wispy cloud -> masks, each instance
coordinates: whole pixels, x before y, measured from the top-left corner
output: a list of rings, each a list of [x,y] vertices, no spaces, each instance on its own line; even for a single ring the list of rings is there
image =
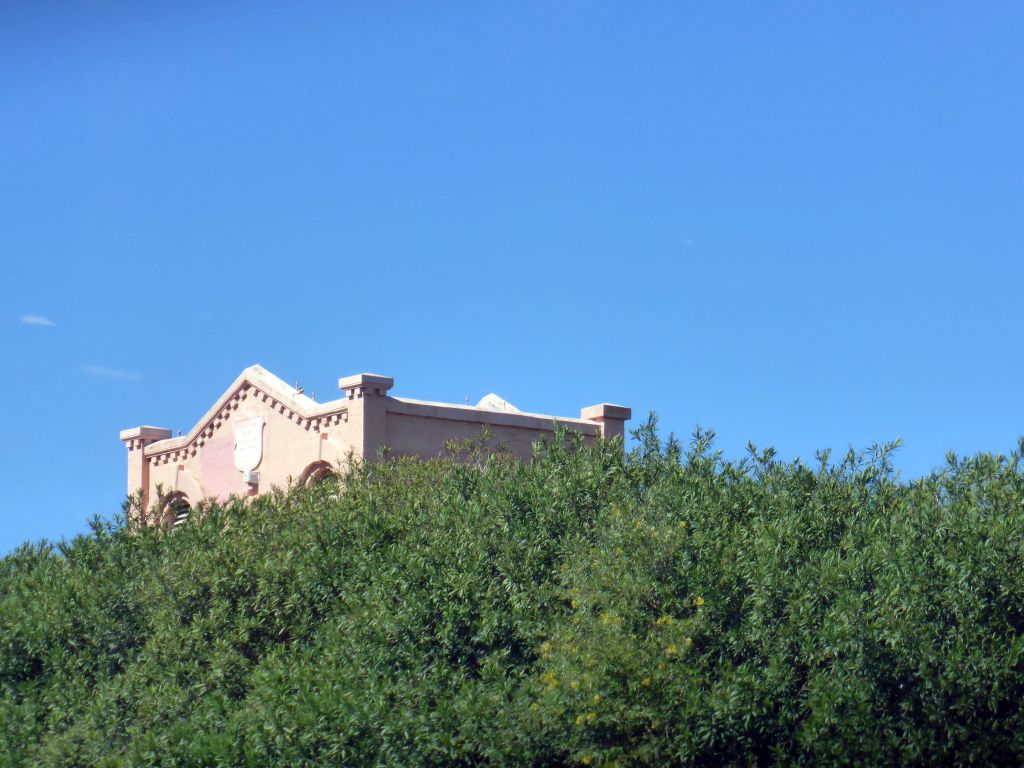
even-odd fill
[[[141,373],[115,368],[111,368],[89,364],[81,366],[83,371],[86,375],[98,378],[102,378],[126,382],[140,382],[143,378]]]
[[[38,326],[52,327],[56,326],[56,323],[44,316],[36,314],[25,314],[20,317],[20,322],[27,325]]]

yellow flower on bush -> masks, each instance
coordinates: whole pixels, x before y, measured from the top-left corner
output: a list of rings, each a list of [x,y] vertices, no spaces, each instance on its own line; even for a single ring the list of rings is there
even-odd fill
[[[540,649],[541,655],[546,656],[551,652],[553,647],[550,641],[545,641],[541,644]]]
[[[670,616],[666,615],[662,615],[657,619],[656,624],[660,626],[671,623],[673,620]]]
[[[595,693],[593,697],[593,703],[598,704],[602,701],[602,697],[599,693]]]
[[[577,680],[572,680],[570,683],[570,687],[574,690],[578,690],[579,686],[579,684]]]
[[[650,686],[652,681],[650,677],[646,677],[642,679],[641,685],[644,687],[648,687]]]
[[[665,654],[670,657],[676,656],[678,651],[676,644],[672,643],[665,650]]]
[[[702,607],[705,603],[703,597],[699,596],[695,599],[695,604],[698,608]]]
[[[588,754],[586,754],[582,756],[581,761],[583,765],[590,765],[592,762],[592,757]]]
[[[579,604],[578,603],[578,602],[574,597],[571,601],[571,608],[573,609],[577,609]]]

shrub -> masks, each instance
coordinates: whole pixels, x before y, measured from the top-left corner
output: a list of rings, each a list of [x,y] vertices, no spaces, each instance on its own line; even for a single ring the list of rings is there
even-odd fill
[[[0,561],[0,765],[318,765],[1019,764],[1024,757],[1024,483],[1020,454],[949,459],[946,467],[921,480],[901,483],[890,465],[891,445],[808,466],[753,449],[744,461],[728,462],[713,450],[711,435],[698,430],[688,448],[658,438],[653,420],[639,430],[637,447],[624,455],[620,440],[588,446],[563,437],[538,446],[531,464],[476,450],[465,461],[400,459],[353,465],[338,482],[201,507],[188,523],[171,533],[96,520],[90,533],[58,545],[25,545]]]

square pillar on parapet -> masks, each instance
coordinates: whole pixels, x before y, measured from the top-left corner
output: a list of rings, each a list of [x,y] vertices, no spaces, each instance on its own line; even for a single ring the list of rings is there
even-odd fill
[[[602,437],[606,438],[617,437],[625,437],[625,422],[631,418],[631,409],[627,407],[604,403],[585,408],[581,410],[581,419],[595,422],[600,426]]]
[[[393,378],[375,374],[362,373],[339,379],[339,388],[346,393],[347,399],[352,400],[375,396],[379,397],[384,396],[394,385]]]
[[[344,392],[349,403],[349,425],[357,429],[360,436],[355,447],[360,457],[367,461],[375,459],[379,450],[385,445],[387,424],[387,393],[394,385],[393,378],[375,374],[363,373],[339,379],[339,388]]]
[[[148,445],[172,437],[172,430],[148,426],[141,426],[120,431],[120,439],[126,446],[128,453],[127,493],[131,494],[141,491],[142,495],[142,509],[147,510],[149,499],[149,463],[145,460],[144,450]]]

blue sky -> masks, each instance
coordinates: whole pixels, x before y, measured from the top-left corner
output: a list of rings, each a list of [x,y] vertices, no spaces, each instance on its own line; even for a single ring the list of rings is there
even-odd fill
[[[1023,431],[1020,297],[1024,270],[1024,5],[1017,3],[273,3],[54,3],[3,4],[0,14],[0,330],[3,458],[0,467],[0,553],[27,539],[71,537],[92,514],[112,515],[124,496],[125,457],[118,430],[145,423],[186,431],[243,368],[256,362],[330,400],[339,376],[368,370],[396,377],[395,395],[463,402],[494,390],[524,410],[569,415],[602,400],[658,412],[664,430],[688,434],[696,423],[713,428],[726,455],[740,457],[748,439],[790,458],[903,437],[896,465],[909,478],[941,464],[945,452],[1010,451]]]

